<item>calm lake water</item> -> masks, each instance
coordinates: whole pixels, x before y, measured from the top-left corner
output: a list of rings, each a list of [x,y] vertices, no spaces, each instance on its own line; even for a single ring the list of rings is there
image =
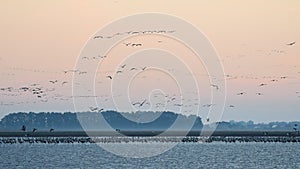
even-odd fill
[[[300,143],[222,143],[214,142],[212,143],[183,143],[178,145],[166,152],[157,156],[139,159],[119,157],[104,150],[95,144],[11,144],[0,144],[1,155],[0,158],[0,168],[300,168]],[[135,143],[128,143],[133,145]],[[162,145],[168,143],[161,143]]]

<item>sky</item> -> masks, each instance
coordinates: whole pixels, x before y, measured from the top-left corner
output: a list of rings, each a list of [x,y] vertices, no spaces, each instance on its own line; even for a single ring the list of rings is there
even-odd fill
[[[95,92],[82,90],[89,96],[96,95],[98,106],[112,110],[114,102],[120,103],[120,110],[161,110],[159,106],[175,111],[180,111],[179,105],[181,94],[175,80],[163,71],[155,68],[154,64],[172,63],[164,65],[166,69],[174,71],[179,82],[188,80],[185,71],[191,69],[198,74],[194,76],[201,92],[200,101],[193,95],[188,95],[189,91],[185,93],[185,105],[197,105],[203,118],[209,115],[208,109],[219,106],[223,107],[222,103],[211,103],[210,91],[226,93],[226,98],[222,120],[252,120],[256,122],[285,121],[293,121],[300,120],[300,19],[300,2],[296,0],[281,1],[277,0],[253,0],[240,1],[236,0],[222,1],[217,0],[207,1],[180,1],[168,0],[164,1],[154,0],[145,2],[134,0],[96,1],[43,1],[31,0],[25,1],[9,0],[0,2],[0,89],[0,118],[9,113],[20,111],[73,111],[77,108],[73,103],[73,99],[78,96],[74,94],[76,77],[85,77],[84,70],[79,76],[79,72],[71,72],[79,65],[78,60],[83,62],[82,53],[85,45],[89,45],[97,31],[115,21],[126,16],[148,12],[152,12],[166,14],[180,18],[193,25],[206,36],[217,52],[224,71],[223,80],[227,83],[218,90],[211,86],[205,67],[202,62],[196,60],[183,45],[166,36],[147,36],[133,37],[122,41],[112,48],[109,55],[118,57],[108,57],[98,66],[95,76]],[[113,70],[120,70],[125,78],[118,79],[117,83],[125,86],[117,85],[114,95],[118,99],[112,100],[107,76],[112,74]],[[144,50],[155,47],[161,48],[168,52],[161,51],[154,56],[145,57],[138,61],[140,55],[147,55],[147,51],[134,54],[135,50]],[[171,53],[175,53],[179,53],[179,60],[184,61],[189,69],[182,68]],[[133,76],[136,76],[128,88],[129,94],[122,87],[127,87],[124,81]],[[131,48],[123,44],[142,41],[143,45]],[[142,107],[130,106],[135,103],[142,103],[146,97],[146,104]],[[44,93],[33,94],[35,88],[42,88]],[[130,95],[129,108],[125,106],[125,101]],[[22,91],[21,87],[29,87],[31,91]],[[88,109],[89,99],[81,97],[87,101],[86,105]],[[136,71],[131,71],[132,67],[137,67]],[[141,71],[142,67],[147,67],[146,71]],[[189,109],[185,109],[184,114],[188,114]],[[295,45],[286,45],[295,41]],[[99,64],[88,61],[87,64]],[[125,64],[124,69],[119,67]],[[160,41],[164,43],[152,43]]]

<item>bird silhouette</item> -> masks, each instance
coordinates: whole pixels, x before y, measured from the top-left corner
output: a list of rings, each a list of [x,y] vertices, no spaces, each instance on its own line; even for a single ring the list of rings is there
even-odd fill
[[[53,84],[57,83],[59,81],[57,80],[50,80],[49,82]]]
[[[182,104],[174,104],[174,106],[179,106],[179,107],[184,105]]]
[[[48,131],[53,132],[55,130],[52,128]]]
[[[95,107],[90,107],[88,108],[92,111],[96,111],[98,108],[99,107],[93,108]]]
[[[262,93],[258,92],[260,93],[255,93],[258,95],[262,95]]]
[[[173,101],[177,98],[174,97],[169,100]]]
[[[90,110],[94,112],[95,111],[96,111],[100,112],[104,110],[103,108],[95,107],[89,107]]]
[[[127,46],[131,45],[131,43],[122,43]]]
[[[127,46],[133,46],[131,47],[138,46],[142,46],[142,44],[140,43],[122,43]]]
[[[259,85],[261,87],[266,85],[268,84],[262,83]]]
[[[34,127],[32,132],[34,132],[38,129],[35,128]]]
[[[62,86],[67,83],[69,82],[65,81],[63,83],[62,81]]]
[[[142,102],[136,102],[131,105],[135,105],[133,106],[137,105],[140,107],[141,107],[145,104],[146,100],[146,99]]]
[[[112,76],[109,75],[105,77],[108,77],[106,78],[112,79]]]
[[[142,44],[140,43],[135,43],[130,45],[134,47],[135,46],[142,46]]]
[[[205,104],[201,107],[210,107],[214,105],[215,104]]]
[[[229,105],[229,107],[234,108],[232,107],[236,107],[233,105]]]
[[[292,42],[285,45],[291,46],[296,44],[295,40],[294,42]]]
[[[94,39],[105,38],[102,36],[94,36],[93,40]]]
[[[30,89],[27,87],[22,87],[18,90],[27,91]]]
[[[21,130],[25,132],[26,130],[26,126],[24,124],[21,128]]]
[[[86,71],[81,71],[77,73],[80,75],[84,74],[88,74],[87,73]]]
[[[107,57],[106,55],[98,55],[99,58],[103,59]]]
[[[214,84],[211,84],[211,88],[212,87],[216,88],[216,90],[219,90],[219,86]]]
[[[243,95],[247,93],[245,92],[239,92],[241,93],[237,93],[237,95]]]

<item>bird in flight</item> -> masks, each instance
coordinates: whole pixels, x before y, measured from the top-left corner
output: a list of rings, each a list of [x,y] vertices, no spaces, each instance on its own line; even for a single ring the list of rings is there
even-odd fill
[[[80,70],[64,70],[62,71],[66,74],[69,72],[71,72],[75,73],[79,71]]]
[[[138,46],[142,46],[142,44],[140,43],[122,43],[127,46],[133,46],[131,47]]]
[[[53,84],[54,84],[58,82],[58,80],[53,81],[53,80],[48,81]]]
[[[82,74],[86,74],[88,72],[84,71],[81,71],[77,74],[81,75]]]
[[[34,84],[36,83],[32,84],[30,85],[32,86],[38,86],[40,84]]]
[[[245,92],[241,92],[236,95],[243,95],[247,93]]]
[[[169,100],[173,101],[177,98],[174,97]]]
[[[62,81],[62,86],[67,83],[69,82],[65,81],[63,83]]]
[[[258,95],[262,95],[262,93],[258,92],[260,93],[255,93]]]
[[[262,83],[259,85],[261,87],[266,85],[268,84]]]
[[[296,42],[295,41],[287,44],[286,45],[290,46],[295,45]]]
[[[21,87],[19,90],[25,91],[24,92],[29,90],[29,88],[27,87]]]
[[[93,40],[94,39],[103,38],[103,36],[94,36]]]
[[[229,105],[229,107],[234,108],[232,107],[236,107],[233,105]]]
[[[219,90],[219,86],[214,84],[211,84],[211,88],[212,87],[216,88],[216,90]]]
[[[146,99],[142,102],[136,102],[131,105],[135,105],[133,106],[137,105],[140,107],[141,107],[145,104],[146,100]]]
[[[210,107],[214,105],[215,104],[207,104],[203,105],[203,107]]]
[[[138,44],[133,44],[130,46],[142,46],[142,44],[140,43],[136,43]]]
[[[184,105],[182,104],[174,104],[174,106],[179,106],[179,107]]]
[[[98,107],[89,107],[90,110],[94,112],[95,111],[96,111],[100,112],[104,110],[102,107],[101,109]]]
[[[112,79],[112,76],[109,75],[105,77],[108,77],[106,78]]]
[[[132,43],[123,43],[124,45],[128,46]]]
[[[48,131],[53,132],[55,130],[52,128]]]

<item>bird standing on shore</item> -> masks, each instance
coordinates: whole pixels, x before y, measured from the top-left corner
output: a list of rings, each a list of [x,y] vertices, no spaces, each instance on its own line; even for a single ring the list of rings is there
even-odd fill
[[[25,132],[26,130],[26,126],[24,124],[21,128],[21,130]]]

